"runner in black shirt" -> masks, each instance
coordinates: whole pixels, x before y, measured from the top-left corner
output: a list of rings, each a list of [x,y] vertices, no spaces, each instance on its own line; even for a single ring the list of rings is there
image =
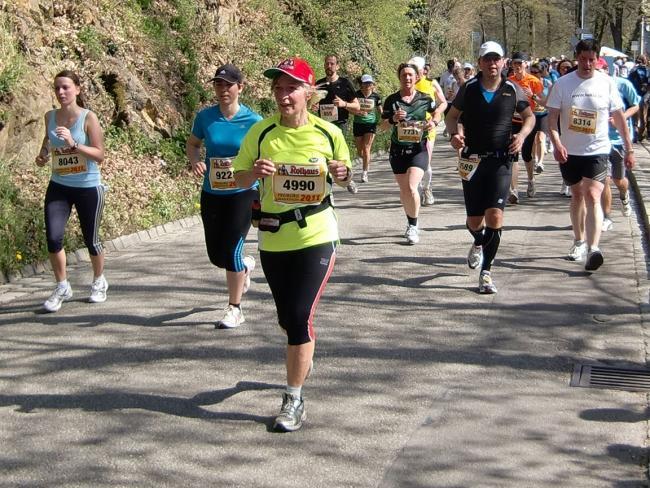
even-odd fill
[[[468,264],[471,270],[481,266],[479,281],[479,292],[487,294],[497,293],[497,289],[491,279],[490,270],[500,242],[503,219],[503,211],[509,191],[512,168],[512,156],[520,150],[525,139],[535,125],[535,119],[525,95],[517,85],[501,76],[504,63],[503,50],[499,44],[489,41],[480,46],[479,75],[466,83],[459,91],[446,118],[446,123],[453,147],[461,152],[458,169],[462,179],[467,217],[466,226],[475,239],[468,256]],[[516,134],[512,135],[512,116],[516,111],[523,117],[522,129]],[[463,134],[459,132],[458,119],[463,116]]]
[[[320,117],[336,125],[345,133],[346,131],[349,114],[348,109],[355,110],[359,110],[359,103],[356,97],[354,88],[351,82],[346,78],[340,77],[338,74],[339,65],[337,56],[333,55],[328,55],[325,59],[324,66],[326,77],[317,80],[316,85],[317,89],[327,91],[327,95],[322,99],[318,103],[317,111]],[[347,188],[350,193],[357,193],[357,188],[355,183],[351,180]]]

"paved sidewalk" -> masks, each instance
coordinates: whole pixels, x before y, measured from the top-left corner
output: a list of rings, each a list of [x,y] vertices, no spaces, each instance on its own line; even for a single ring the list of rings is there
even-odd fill
[[[615,228],[602,236],[605,265],[594,275],[564,258],[572,242],[567,199],[559,195],[560,179],[556,164],[549,160],[539,180],[537,197],[507,208],[502,244],[492,273],[500,293],[486,297],[477,294],[477,272],[468,269],[465,260],[471,240],[465,227],[462,194],[450,146],[440,141],[435,153],[436,204],[421,210],[421,243],[407,247],[402,236],[406,222],[386,159],[376,161],[357,195],[336,191],[342,235],[336,266],[315,318],[318,336],[315,370],[304,390],[308,418],[302,431],[290,434],[271,433],[270,424],[280,408],[285,340],[276,324],[273,301],[260,268],[255,271],[252,287],[243,302],[247,324],[230,332],[213,329],[226,300],[225,275],[211,266],[205,253],[201,225],[187,226],[112,252],[106,261],[110,300],[97,306],[86,303],[91,273],[88,264],[74,264],[69,272],[76,298],[55,314],[42,314],[39,307],[51,290],[51,276],[39,275],[0,287],[0,441],[3,447],[0,486],[48,486],[382,487],[517,487],[626,488],[646,486],[649,399],[645,393],[569,387],[569,381],[576,362],[647,363],[648,273],[639,197],[632,218],[624,218],[615,205]],[[636,185],[648,199],[650,157],[639,147]],[[255,254],[256,235],[251,232],[247,249]]]

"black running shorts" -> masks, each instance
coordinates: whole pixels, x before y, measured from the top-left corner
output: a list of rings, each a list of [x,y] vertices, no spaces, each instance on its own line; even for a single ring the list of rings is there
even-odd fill
[[[467,216],[472,217],[485,215],[486,209],[495,208],[504,209],[509,192],[512,172],[512,163],[506,158],[484,158],[480,163],[476,172],[473,176],[470,181],[462,180],[464,197]]]
[[[581,156],[573,155],[568,155],[568,161],[559,165],[562,176],[566,184],[570,186],[579,182],[584,178],[591,179],[603,183],[607,175],[608,162],[609,158],[609,154],[602,154],[600,155]]]
[[[389,157],[390,164],[394,174],[405,174],[409,168],[416,167],[426,171],[429,164],[429,159],[427,147],[427,139],[425,138],[418,144],[407,145],[391,144],[390,148]]]
[[[358,123],[353,123],[353,137],[360,137],[368,133],[376,134],[377,124]]]

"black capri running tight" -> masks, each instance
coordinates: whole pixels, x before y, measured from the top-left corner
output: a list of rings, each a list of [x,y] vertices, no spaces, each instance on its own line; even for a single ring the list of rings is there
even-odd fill
[[[216,195],[205,192],[201,192],[201,214],[204,228],[204,232],[207,251],[211,263],[220,268],[224,268],[228,271],[236,272],[245,271],[242,254],[245,239],[251,226],[251,209],[253,200],[258,194],[256,190],[249,189],[241,192],[223,195]]]
[[[294,251],[276,252],[260,251],[261,262],[265,276],[272,292],[276,306],[280,326],[286,331],[289,345],[301,345],[315,340],[315,331],[313,325],[313,318],[317,305],[327,283],[335,262],[335,243],[328,243]]]
[[[50,181],[45,198],[45,223],[48,252],[57,253],[63,249],[64,231],[70,216],[71,210],[74,204],[78,215],[84,241],[90,255],[96,256],[104,252],[99,236],[99,231],[105,200],[105,187],[101,185],[94,187],[86,188],[70,187]]]

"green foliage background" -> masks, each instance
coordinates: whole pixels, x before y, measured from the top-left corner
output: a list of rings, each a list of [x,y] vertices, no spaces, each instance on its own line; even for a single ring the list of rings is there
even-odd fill
[[[106,134],[107,160],[102,169],[103,177],[110,187],[102,225],[102,238],[106,240],[198,212],[199,181],[190,174],[183,148],[195,111],[209,103],[212,93],[205,82],[221,62],[232,61],[240,66],[248,78],[242,101],[265,116],[271,114],[275,107],[263,70],[278,63],[284,57],[297,55],[309,60],[320,78],[325,54],[338,54],[343,75],[355,80],[363,73],[372,73],[378,82],[378,91],[385,96],[397,88],[396,66],[412,55],[407,40],[410,28],[406,19],[408,0],[245,0],[238,3],[238,23],[222,34],[217,33],[214,5],[211,10],[204,0],[93,0],[84,3],[62,0],[53,9],[26,13],[22,23],[38,16],[39,32],[26,33],[20,22],[21,11],[0,7],[0,123],[17,116],[14,95],[44,97],[43,93],[29,93],[29,78],[57,72],[62,66],[74,68],[98,90],[88,94],[90,107],[97,112]],[[0,163],[0,271],[8,274],[26,264],[47,259],[42,205],[49,171],[6,156]],[[115,61],[126,66],[145,88],[174,108],[167,116],[174,121],[171,136],[163,137],[149,128],[117,121],[114,113],[127,97],[122,88],[111,96],[101,89],[101,70]],[[66,232],[66,249],[71,250],[84,246],[74,214]],[[36,57],[27,49],[20,49],[31,42],[30,34],[44,38],[47,54]],[[147,167],[148,186],[132,168]],[[50,28],[55,25],[69,25],[73,35]],[[384,150],[388,140],[380,135],[375,148]],[[29,141],[37,153],[41,140]],[[82,22],[88,10],[95,21]],[[49,69],[42,68],[45,59],[52,59]],[[350,136],[351,154],[355,153]]]

